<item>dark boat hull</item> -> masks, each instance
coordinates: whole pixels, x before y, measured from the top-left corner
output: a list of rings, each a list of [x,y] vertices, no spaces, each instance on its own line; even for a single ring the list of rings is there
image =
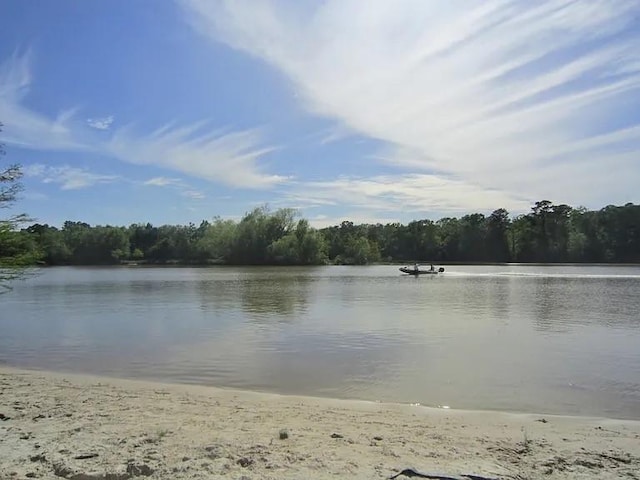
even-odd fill
[[[414,275],[436,275],[444,272],[444,268],[440,267],[439,269],[435,270],[421,270],[419,269],[417,270],[413,268],[407,267],[402,267],[398,269],[405,274]]]

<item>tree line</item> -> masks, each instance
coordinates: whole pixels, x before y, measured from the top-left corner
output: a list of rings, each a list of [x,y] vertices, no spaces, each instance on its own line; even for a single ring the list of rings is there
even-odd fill
[[[203,221],[199,224],[154,226],[149,223],[126,226],[92,226],[86,223],[67,221],[60,229],[47,225],[35,224],[21,231],[32,247],[40,251],[42,262],[48,265],[89,265],[116,264],[124,262],[150,263],[262,265],[269,264],[322,264],[328,261],[324,239],[318,231],[310,227],[307,220],[298,218],[293,209],[282,209],[272,212],[266,207],[259,207],[248,213],[238,222],[218,218],[211,221]]]
[[[535,203],[530,212],[511,219],[506,209],[497,209],[487,216],[477,213],[465,215],[460,218],[446,217],[439,220],[416,220],[405,225],[397,223],[382,225],[358,225],[348,222],[321,231],[329,246],[329,258],[338,263],[365,263],[381,261],[478,262],[502,263],[507,262],[540,263],[582,262],[597,263],[640,263],[640,205],[608,206],[597,211],[571,207],[564,204],[556,205],[544,199]]]
[[[292,209],[270,210],[266,207],[256,208],[237,222],[218,218],[198,224],[153,226],[149,223],[126,226],[92,226],[86,223],[67,221],[61,228],[37,223],[0,237],[0,252],[36,259],[47,265],[104,265],[128,262],[156,264],[302,265],[335,264],[366,264],[380,262],[538,262],[542,263],[573,262],[640,263],[640,205],[608,206],[597,211],[544,201],[535,202],[530,213],[511,218],[505,209],[497,209],[488,216],[478,213],[436,220],[418,220],[405,224],[355,224],[346,220],[339,225],[318,229],[313,228]]]

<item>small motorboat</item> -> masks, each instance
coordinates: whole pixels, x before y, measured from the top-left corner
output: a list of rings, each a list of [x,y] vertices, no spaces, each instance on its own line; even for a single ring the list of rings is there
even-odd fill
[[[421,275],[425,274],[430,275],[436,275],[445,271],[444,267],[440,267],[437,269],[433,268],[433,266],[429,269],[420,269],[417,265],[412,267],[408,266],[399,268],[399,270],[403,273],[411,275]]]

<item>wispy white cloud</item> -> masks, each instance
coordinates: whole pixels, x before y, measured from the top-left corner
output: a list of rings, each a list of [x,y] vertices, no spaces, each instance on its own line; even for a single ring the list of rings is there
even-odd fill
[[[322,129],[303,138],[305,142],[317,143],[319,145],[325,145],[344,140],[353,136],[354,132],[351,130],[339,125],[334,125],[330,127]]]
[[[197,190],[184,190],[181,194],[186,197],[193,200],[201,200],[206,198],[206,196],[201,192]]]
[[[86,121],[89,126],[95,129],[100,130],[108,130],[111,126],[114,120],[114,115],[98,118],[90,118]]]
[[[58,184],[61,190],[75,190],[93,187],[97,185],[119,182],[138,185],[156,187],[167,187],[172,189],[182,196],[194,200],[201,200],[206,198],[205,194],[192,186],[184,180],[179,178],[156,177],[143,181],[134,180],[117,175],[102,174],[93,172],[85,168],[79,168],[66,165],[54,166],[37,163],[28,165],[23,168],[25,176],[38,179],[44,184]]]
[[[587,204],[607,189],[618,199],[637,199],[640,169],[620,153],[640,153],[640,136],[635,134],[640,123],[637,113],[618,114],[622,109],[640,101],[640,31],[633,26],[640,14],[640,4],[633,0],[577,2],[566,0],[523,2],[505,0],[428,2],[419,0],[387,1],[330,0],[314,4],[240,0],[216,2],[181,0],[193,25],[204,35],[264,60],[288,77],[304,106],[312,113],[331,118],[348,129],[389,144],[378,158],[405,171],[422,171],[437,176],[444,185],[452,177],[461,183],[448,186],[432,203],[473,209],[491,197],[509,204],[546,198]],[[351,198],[369,198],[356,188]],[[419,204],[429,203],[421,194]],[[477,188],[471,195],[468,185]],[[584,188],[599,183],[599,188]]]
[[[155,177],[150,179],[143,182],[143,185],[150,186],[156,186],[161,187],[177,185],[181,185],[184,183],[181,179],[175,178],[159,177]]]
[[[85,151],[113,157],[125,162],[160,167],[208,180],[246,188],[263,188],[288,181],[286,177],[264,172],[260,165],[261,158],[274,149],[265,145],[261,133],[258,129],[232,132],[211,129],[205,122],[187,125],[166,125],[150,134],[139,133],[125,126],[111,132],[113,116],[91,119],[84,122],[77,119],[77,109],[62,110],[54,119],[28,108],[23,101],[33,80],[30,69],[31,53],[21,55],[15,54],[0,65],[0,117],[5,125],[2,139],[7,143],[38,150]],[[108,137],[99,134],[95,130],[109,131]]]
[[[23,101],[28,92],[32,79],[30,68],[32,53],[29,51],[21,55],[15,53],[4,62],[0,64],[0,117],[5,125],[3,133],[3,140],[8,143],[27,148],[37,148],[45,150],[77,150],[87,148],[73,136],[70,125],[76,109],[68,109],[60,112],[56,118],[49,118],[31,110],[23,105]]]
[[[48,183],[59,184],[62,190],[73,190],[87,188],[99,184],[112,183],[122,179],[122,177],[115,175],[96,174],[87,170],[66,165],[60,166],[49,166],[41,164],[34,164],[24,167],[25,176],[39,178],[44,183]]]
[[[155,177],[143,182],[143,185],[147,186],[164,187],[169,187],[180,192],[180,195],[195,200],[202,200],[207,196],[202,192],[194,188],[182,179],[177,178]]]
[[[263,142],[259,130],[252,130],[227,133],[219,131],[207,131],[202,123],[191,125],[177,128],[167,125],[146,136],[141,136],[128,129],[123,128],[117,131],[105,146],[105,151],[118,158],[135,164],[160,166],[208,180],[217,181],[234,186],[248,188],[263,188],[282,183],[289,180],[282,176],[263,173],[258,165],[258,159],[274,149],[270,147],[258,147]]]
[[[471,204],[478,211],[491,211],[499,206],[503,206],[515,212],[527,210],[531,204],[524,198],[516,199],[504,192],[484,188],[461,181],[451,180],[434,175],[420,174],[406,174],[404,175],[386,175],[359,178],[353,177],[342,177],[329,181],[295,184],[283,195],[286,200],[306,208],[317,206],[341,206],[346,205],[361,211],[400,215],[406,212],[420,212],[426,216],[435,212],[448,212],[465,213]]]
[[[30,63],[31,52],[29,51],[20,56],[16,51],[6,62],[0,64],[0,98],[7,102],[14,102],[22,98],[26,93],[31,80],[31,76],[29,67]]]

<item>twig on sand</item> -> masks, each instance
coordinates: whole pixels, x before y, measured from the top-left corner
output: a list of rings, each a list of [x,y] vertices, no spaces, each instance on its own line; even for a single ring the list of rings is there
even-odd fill
[[[466,474],[455,476],[450,476],[446,475],[436,474],[423,473],[411,468],[407,468],[394,475],[388,478],[391,480],[398,478],[399,476],[403,476],[411,478],[416,477],[420,478],[424,478],[434,480],[497,480],[497,479],[476,475],[470,474]]]

